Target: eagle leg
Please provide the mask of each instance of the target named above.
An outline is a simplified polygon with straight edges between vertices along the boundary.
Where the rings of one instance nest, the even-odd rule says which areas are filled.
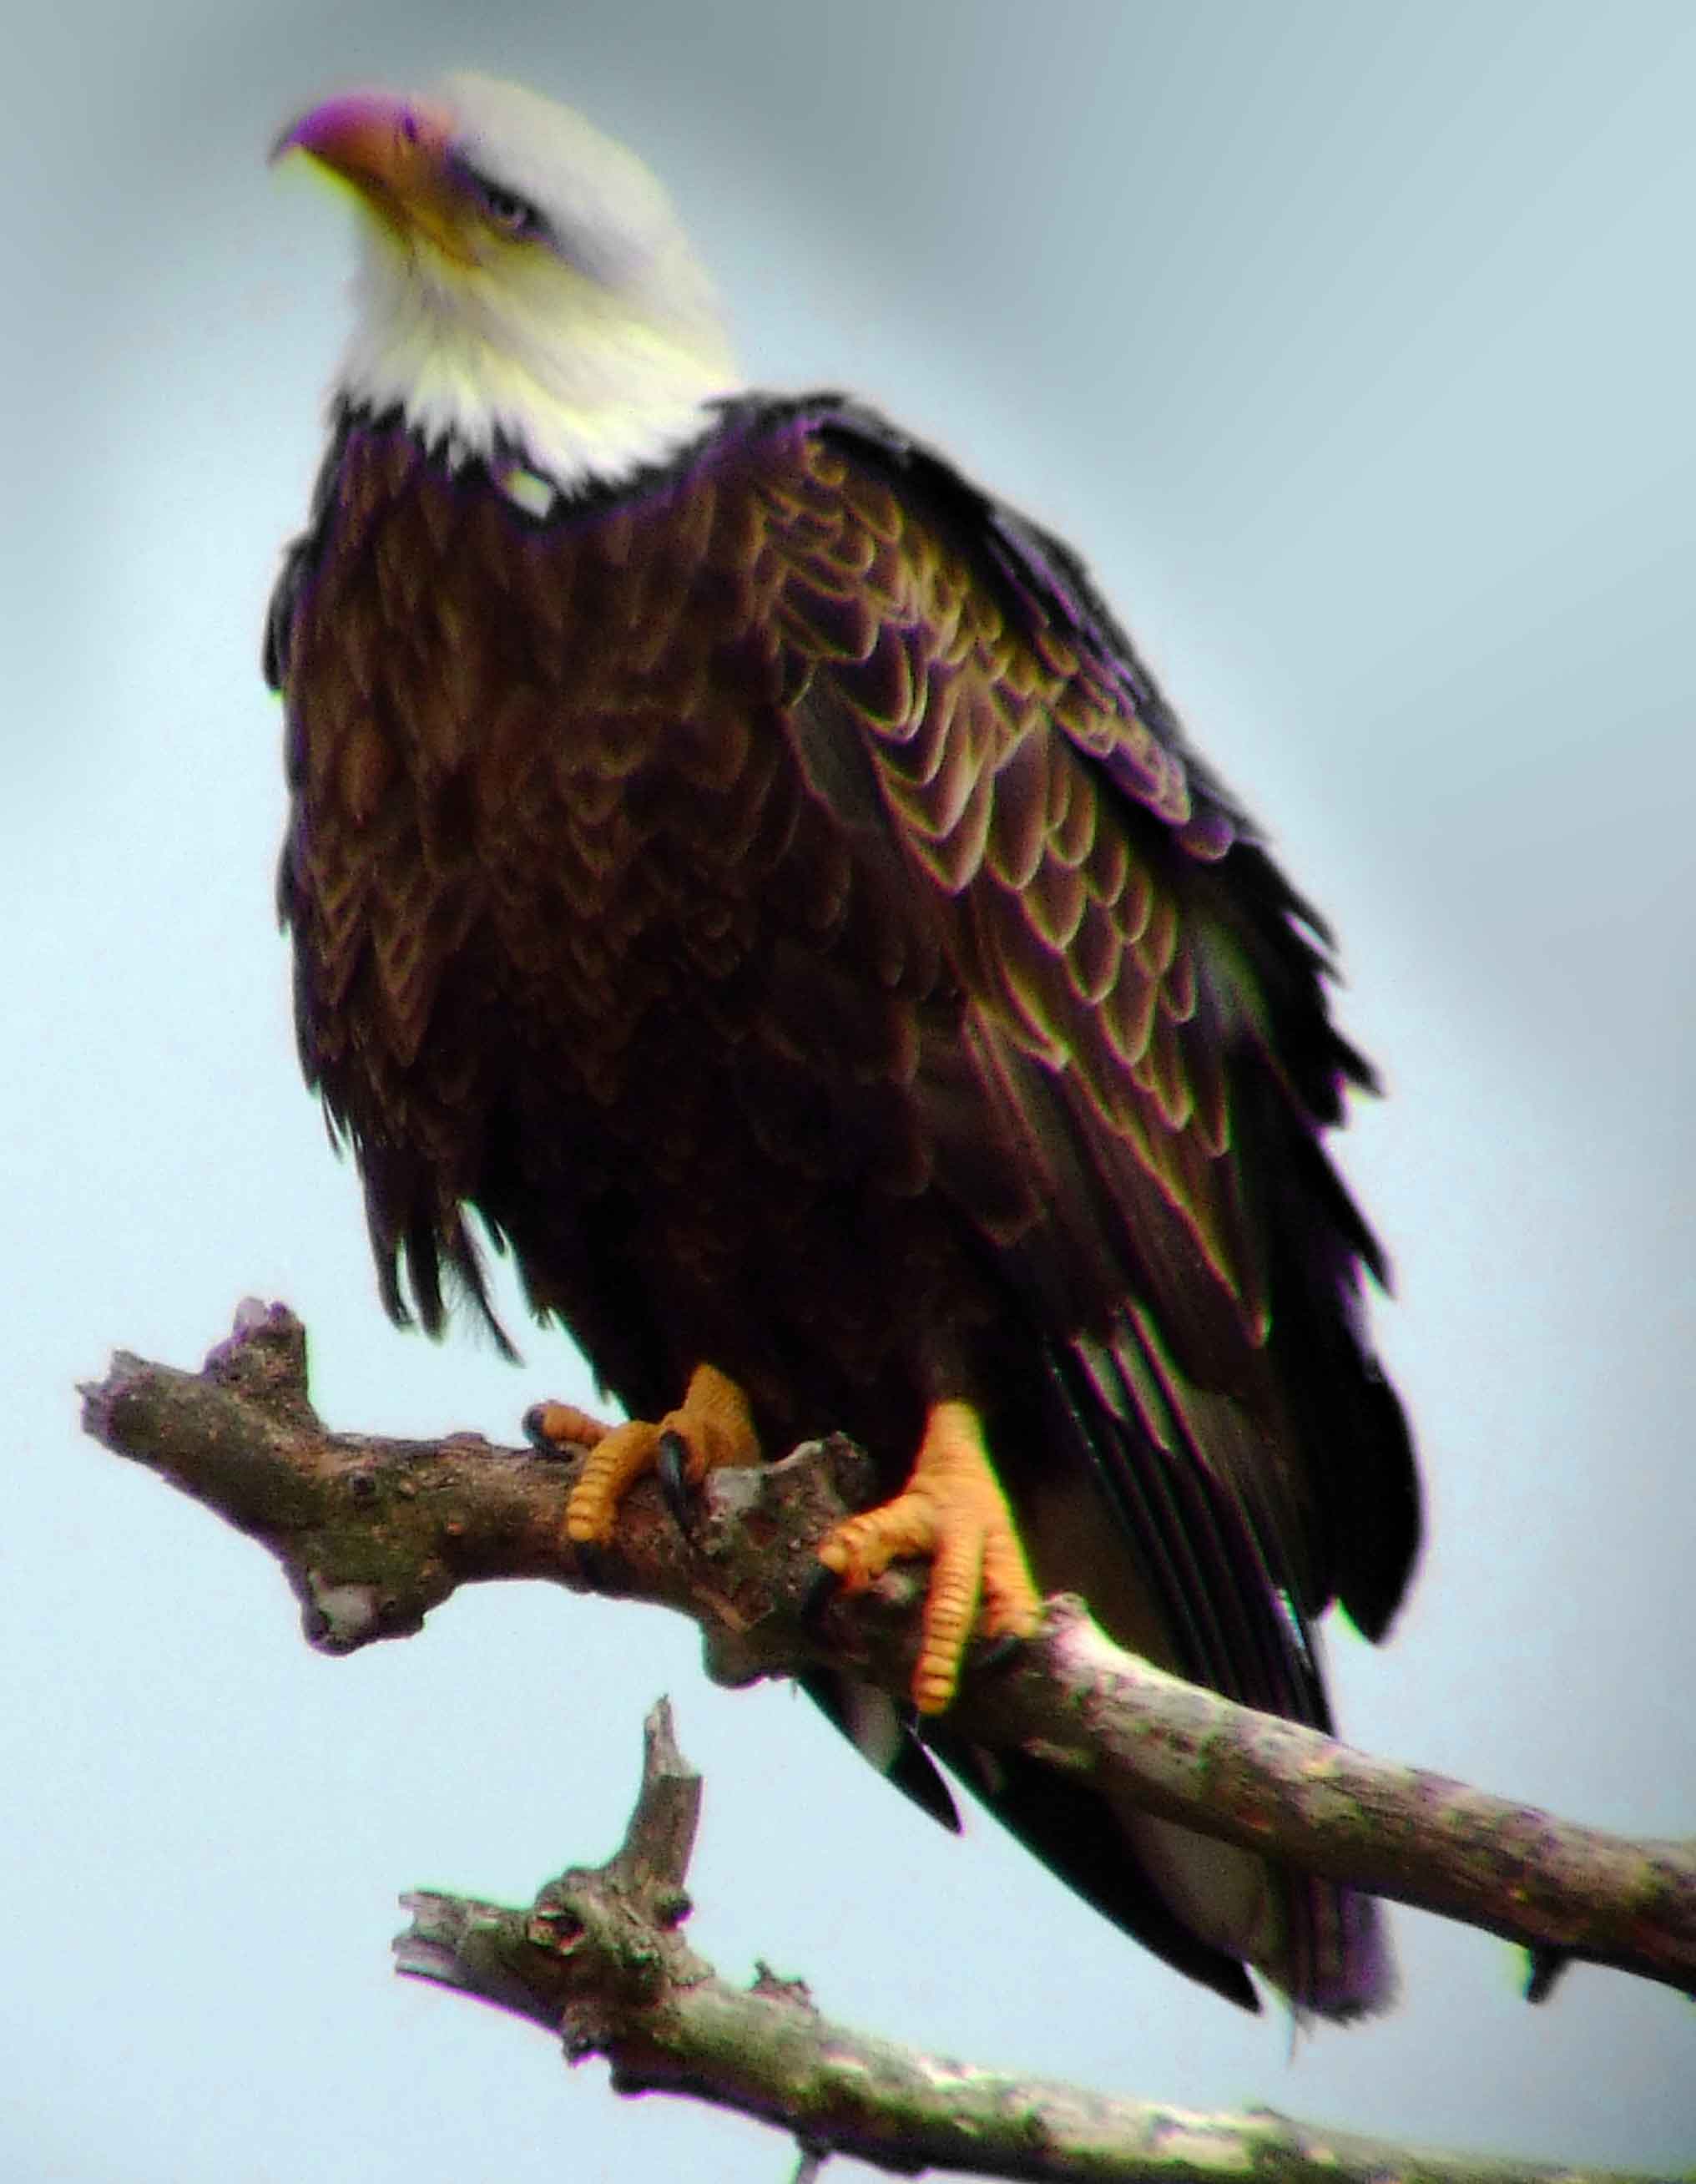
[[[968,1401],[948,1401],[931,1407],[913,1471],[904,1490],[889,1502],[838,1524],[820,1545],[819,1557],[851,1593],[866,1589],[898,1557],[928,1555],[933,1566],[923,1618],[920,1652],[910,1687],[920,1713],[940,1713],[954,1697],[964,1652],[976,1628],[990,1637],[1029,1637],[1038,1626],[1043,1607],[988,1453],[979,1413]]]
[[[688,1485],[698,1486],[710,1468],[758,1464],[761,1453],[746,1398],[738,1385],[710,1365],[703,1363],[692,1373],[681,1405],[657,1423],[636,1420],[610,1429],[592,1446],[567,1503],[565,1529],[577,1546],[609,1546],[620,1501],[639,1478],[658,1468],[664,1445],[674,1440],[681,1446],[683,1478]]]

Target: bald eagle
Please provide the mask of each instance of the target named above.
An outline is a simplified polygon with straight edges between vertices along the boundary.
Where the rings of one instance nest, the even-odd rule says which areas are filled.
[[[1326,932],[1186,741],[1167,699],[1070,549],[865,407],[832,393],[781,397],[748,388],[665,195],[640,163],[571,113],[515,86],[459,75],[428,97],[344,96],[316,108],[281,142],[349,185],[363,216],[354,323],[309,526],[287,554],[268,624],[267,675],[285,698],[290,813],[280,877],[304,1072],[358,1160],[386,1308],[436,1333],[455,1292],[488,1312],[471,1215],[515,1259],[536,1312],[567,1328],[632,1422],[604,1435],[571,1499],[572,1536],[608,1540],[631,1479],[668,1457],[689,1476],[839,1428],[873,1452],[888,1499],[838,1528],[820,1557],[851,1588],[911,1554],[933,1565],[910,1706],[821,1673],[809,1686],[834,1721],[921,1804],[957,1825],[937,1758],[1088,1901],[1182,1971],[1254,2008],[1252,1967],[1303,2010],[1350,2017],[1383,2002],[1392,1975],[1371,1902],[1105,1800],[1020,1750],[985,1751],[951,1728],[947,1706],[972,1634],[1029,1632],[1045,1591],[1078,1591],[1122,1643],[1248,1704],[1322,1726],[1328,1715],[1312,1623],[1334,1599],[1375,1639],[1396,1611],[1418,1542],[1418,1489],[1402,1411],[1365,1342],[1360,1288],[1383,1262],[1321,1145],[1368,1067],[1332,1023]]]

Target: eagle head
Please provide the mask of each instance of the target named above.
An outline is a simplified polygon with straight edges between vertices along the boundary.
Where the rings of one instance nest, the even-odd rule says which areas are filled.
[[[300,153],[351,187],[362,215],[355,329],[341,370],[337,391],[353,408],[399,411],[427,443],[459,458],[513,453],[563,489],[617,481],[672,453],[703,429],[705,405],[742,386],[715,301],[662,187],[637,159],[570,110],[518,86],[459,72],[424,98],[362,92],[329,99],[292,124],[278,140],[275,154]]]

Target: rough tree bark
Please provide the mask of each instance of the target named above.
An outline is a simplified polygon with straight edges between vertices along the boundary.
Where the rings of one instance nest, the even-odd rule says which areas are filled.
[[[667,1606],[698,1622],[714,1680],[733,1685],[845,1658],[868,1680],[904,1694],[916,1640],[918,1583],[893,1572],[867,1596],[815,1609],[815,1543],[842,1514],[871,1498],[870,1461],[840,1438],[808,1445],[778,1463],[710,1475],[687,1535],[650,1482],[628,1499],[614,1553],[590,1556],[565,1540],[562,1518],[576,1464],[464,1435],[424,1443],[328,1432],[307,1396],[305,1330],[284,1306],[243,1306],[233,1334],[194,1374],[120,1353],[105,1380],[83,1389],[86,1428],[110,1449],[146,1464],[269,1548],[288,1574],[312,1645],[334,1653],[411,1633],[463,1583],[522,1576]],[[698,1786],[670,1747],[669,1727],[651,1721],[649,1770],[626,1847],[601,1874],[567,1873],[523,1914],[438,1897],[410,1897],[416,1924],[399,1944],[402,1970],[454,1984],[563,2031],[569,2053],[604,2052],[623,2089],[685,2091],[782,2125],[808,2146],[841,2148],[895,2168],[952,2167],[1019,2177],[1171,2177],[1236,2169],[1281,2177],[1576,2176],[1387,2149],[1273,2117],[1197,2118],[1057,2087],[1024,2086],[887,2048],[826,2024],[796,1990],[766,1980],[746,1994],[720,1982],[676,1936]],[[1037,1640],[976,1666],[954,1703],[958,1727],[987,1743],[1038,1745],[1065,1765],[1126,1785],[1150,1811],[1518,1942],[1532,1952],[1528,1995],[1537,1999],[1573,1956],[1696,1992],[1696,1845],[1625,1841],[1367,1754],[1169,1677],[1111,1646],[1076,1601],[1055,1600]]]

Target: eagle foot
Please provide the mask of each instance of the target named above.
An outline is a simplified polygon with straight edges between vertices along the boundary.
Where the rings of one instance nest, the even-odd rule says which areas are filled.
[[[910,1686],[914,1701],[921,1713],[942,1713],[954,1696],[965,1650],[975,1632],[990,1639],[1018,1640],[1033,1635],[1041,1622],[1042,1603],[990,1459],[977,1411],[967,1401],[950,1401],[932,1407],[909,1483],[892,1501],[839,1524],[820,1545],[819,1559],[849,1593],[866,1590],[899,1557],[930,1556],[933,1565],[923,1614],[920,1650]]]
[[[696,1488],[711,1468],[757,1464],[761,1455],[746,1398],[737,1385],[711,1365],[701,1364],[692,1374],[682,1405],[657,1423],[633,1420],[605,1431],[592,1447],[567,1503],[565,1530],[576,1546],[611,1545],[619,1505],[637,1480],[649,1471],[658,1472],[669,1506],[684,1529],[687,1490]]]

